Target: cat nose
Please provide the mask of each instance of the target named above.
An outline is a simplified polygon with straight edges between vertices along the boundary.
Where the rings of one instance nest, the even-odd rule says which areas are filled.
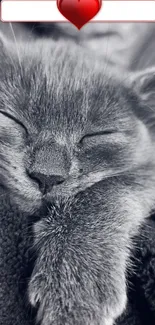
[[[54,185],[58,185],[64,182],[65,178],[60,175],[47,175],[42,173],[36,172],[32,172],[30,175],[31,178],[38,182],[40,190],[43,193],[41,194],[45,194],[51,191]]]

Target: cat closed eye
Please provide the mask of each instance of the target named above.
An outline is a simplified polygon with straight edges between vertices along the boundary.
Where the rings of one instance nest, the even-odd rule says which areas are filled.
[[[107,130],[95,132],[93,133],[87,134],[81,138],[80,143],[81,145],[86,139],[86,141],[90,139],[90,140],[94,140],[97,141],[97,139],[104,140],[104,137],[112,135],[116,133],[118,131],[111,129],[107,129]]]
[[[28,134],[28,131],[25,125],[19,120],[15,117],[13,116],[9,113],[4,111],[0,111],[0,115],[1,114],[10,120],[14,122],[25,130],[26,134]],[[7,122],[7,124],[6,127],[8,124]]]

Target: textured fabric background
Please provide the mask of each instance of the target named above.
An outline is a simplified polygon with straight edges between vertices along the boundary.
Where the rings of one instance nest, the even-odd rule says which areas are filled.
[[[59,23],[58,25],[60,29],[71,37],[74,38],[84,46],[96,53],[104,59],[114,65],[120,66],[126,69],[142,69],[142,68],[155,63],[155,43],[155,23],[90,23],[83,28],[80,32],[70,24],[66,23]],[[143,62],[140,66],[139,59],[141,63],[143,58]],[[151,60],[154,59],[154,62]]]

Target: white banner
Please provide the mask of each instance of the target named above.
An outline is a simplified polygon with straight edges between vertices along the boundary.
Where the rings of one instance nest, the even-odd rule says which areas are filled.
[[[44,0],[40,1],[34,0],[36,1],[27,0],[23,1],[19,0],[3,0],[1,4],[1,20],[4,22],[13,21],[11,22],[25,21],[29,22],[34,21],[41,21],[48,22],[57,21],[62,22],[67,21],[59,11],[57,7],[56,1],[48,1]],[[101,9],[92,21],[155,21],[155,1],[125,1],[103,1]]]

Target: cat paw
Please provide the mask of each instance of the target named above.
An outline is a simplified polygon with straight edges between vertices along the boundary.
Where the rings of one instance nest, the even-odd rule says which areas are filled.
[[[43,274],[35,274],[32,278],[29,284],[28,292],[29,296],[29,300],[33,307],[37,308],[37,321],[42,325],[61,325],[62,323],[65,325],[72,325],[73,323],[77,325],[99,325],[114,325],[116,319],[121,315],[124,310],[126,306],[126,292],[117,293],[114,297],[108,297],[107,301],[99,306],[94,300],[94,305],[92,305],[92,311],[88,301],[85,301],[79,309],[77,313],[76,309],[76,305],[74,305],[74,308],[69,312],[66,307],[64,302],[62,296],[57,295],[56,292],[53,295],[53,285],[49,283]],[[86,306],[87,310],[84,309],[84,305]],[[72,302],[69,303],[72,305]],[[66,314],[66,317],[63,315]]]
[[[44,275],[39,274],[36,276],[32,277],[32,278],[29,284],[28,290],[28,294],[29,300],[32,306],[34,307],[38,306],[41,302],[43,298],[43,292],[45,292],[45,280],[43,276]]]

